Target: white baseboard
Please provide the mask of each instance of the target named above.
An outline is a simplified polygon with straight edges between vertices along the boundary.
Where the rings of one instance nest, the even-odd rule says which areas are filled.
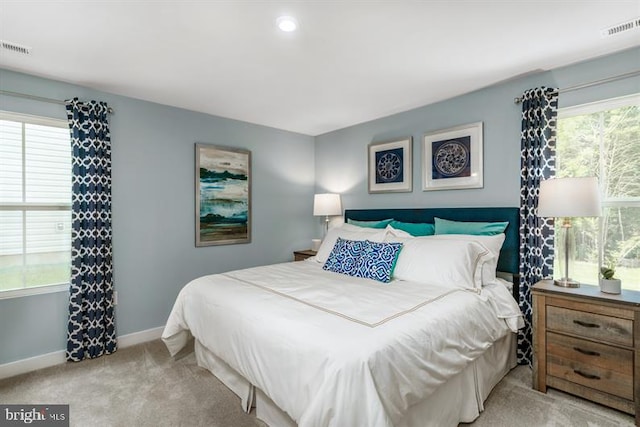
[[[0,379],[2,379],[45,368],[65,363],[65,350],[61,350],[0,365]],[[124,348],[150,341],[152,341],[160,338],[165,326],[155,328],[120,336],[118,338],[118,348]]]
[[[160,327],[154,328],[121,336],[118,337],[118,348],[124,348],[139,344],[146,342],[155,340],[160,338],[164,329],[164,325]]]
[[[0,365],[0,379],[2,379],[29,372],[65,363],[65,351],[61,350],[33,357],[12,362]]]

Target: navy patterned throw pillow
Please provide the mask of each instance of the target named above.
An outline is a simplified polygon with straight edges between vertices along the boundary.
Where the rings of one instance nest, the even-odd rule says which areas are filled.
[[[331,253],[322,269],[356,277],[367,278],[386,283],[390,281],[399,254],[402,247],[402,243],[380,243],[368,241],[354,241],[338,238]]]
[[[361,256],[358,262],[358,277],[368,278],[386,283],[390,282],[400,251],[402,248],[402,243],[380,243],[367,241],[368,244],[365,250],[365,254]]]
[[[366,241],[356,241],[344,239],[339,237],[336,242],[328,258],[323,267],[326,270],[349,275],[355,276],[358,266],[358,259],[364,254],[366,246],[367,246]]]

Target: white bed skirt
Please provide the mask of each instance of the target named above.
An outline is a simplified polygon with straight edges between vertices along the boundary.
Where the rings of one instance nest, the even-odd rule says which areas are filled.
[[[483,403],[497,383],[516,365],[516,334],[510,333],[496,342],[479,358],[470,364],[461,372],[439,387],[434,393],[418,404],[412,406],[398,427],[456,426],[461,422],[473,422],[484,409]],[[210,371],[240,398],[243,410],[249,412],[255,407],[257,417],[272,427],[297,427],[296,422],[285,412],[280,409],[267,395],[206,348],[196,338],[195,343],[195,354],[198,365]]]

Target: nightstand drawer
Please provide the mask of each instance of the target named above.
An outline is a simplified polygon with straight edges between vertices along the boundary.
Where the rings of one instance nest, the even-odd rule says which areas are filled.
[[[626,399],[633,400],[634,396],[633,389],[633,375],[627,375],[608,369],[602,368],[598,366],[587,364],[557,356],[549,353],[547,356],[547,374],[556,377],[600,391]],[[625,363],[632,364],[631,358]]]
[[[629,319],[624,319],[575,310],[552,306],[548,306],[546,310],[546,321],[547,329],[555,331],[567,333],[599,341],[602,341],[625,346],[633,347],[633,321]]]
[[[600,370],[613,371],[622,375],[627,376],[631,379],[633,375],[633,351],[617,347],[562,335],[551,332],[548,332],[546,336],[547,348],[547,354],[560,358],[574,361],[586,366],[591,366]]]

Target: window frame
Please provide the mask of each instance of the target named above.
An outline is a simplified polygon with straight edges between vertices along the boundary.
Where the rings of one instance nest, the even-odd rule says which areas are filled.
[[[68,129],[68,122],[63,119],[57,119],[26,114],[4,111],[0,110],[0,120],[4,120],[18,122],[22,123],[22,186],[21,190],[24,198],[26,189],[26,163],[25,128],[24,124],[29,124],[45,126]],[[26,213],[30,211],[34,212],[39,211],[71,211],[71,199],[68,204],[60,203],[9,202],[0,202],[0,211],[14,211],[22,212],[22,227],[23,225],[22,245],[23,267],[26,260],[26,240],[27,236],[26,227]],[[67,292],[69,291],[71,276],[69,276],[67,282],[46,284],[29,287],[25,287],[18,289],[0,290],[0,300],[26,296],[52,293]]]
[[[637,93],[628,95],[596,101],[594,102],[559,108],[557,118],[558,122],[563,119],[584,115],[594,114],[603,111],[611,110],[636,105],[640,105],[640,93]],[[640,208],[640,197],[607,197],[603,192],[603,182],[599,180],[600,194],[600,206],[603,212],[607,208]],[[597,237],[598,253],[598,260],[599,266],[604,266],[604,243],[603,238],[604,216],[598,217],[598,233]],[[598,167],[600,176],[603,176],[603,166],[601,162]],[[602,153],[602,143],[600,143],[599,152]],[[558,144],[558,139],[555,143]]]

